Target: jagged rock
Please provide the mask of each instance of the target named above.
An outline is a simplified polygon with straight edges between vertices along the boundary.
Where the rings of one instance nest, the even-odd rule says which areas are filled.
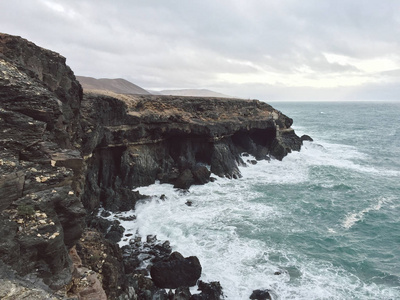
[[[80,300],[90,300],[95,299],[102,300],[106,300],[107,296],[104,290],[100,279],[101,275],[87,268],[82,266],[82,261],[79,256],[77,252],[75,247],[72,247],[69,252],[70,257],[73,263],[73,276],[72,283],[69,285],[67,293],[69,297],[76,297]]]
[[[184,286],[194,286],[199,278],[201,274],[201,266],[199,261],[197,257],[193,256],[185,258],[178,252],[173,252],[168,259],[160,262],[155,263],[151,268],[151,271],[150,271],[152,279],[156,285],[161,288],[176,288]]]
[[[178,287],[175,291],[175,293],[173,297],[173,300],[189,300],[191,296],[191,295],[190,291],[188,287],[184,286],[185,287]]]
[[[120,226],[118,221],[114,221],[112,225],[109,230],[105,236],[105,238],[109,240],[114,243],[118,243],[121,239],[125,230],[122,226]]]
[[[130,240],[129,245],[122,247],[123,256],[125,268],[125,273],[128,274],[136,273],[144,270],[140,268],[144,264],[154,263],[168,259],[171,253],[171,247],[169,241],[160,241],[154,236],[148,236],[146,242],[142,242],[140,236],[136,236]],[[145,275],[148,275],[148,271],[144,269]]]
[[[213,153],[211,159],[211,172],[221,177],[225,176],[229,178],[241,177],[238,167],[239,164],[244,164],[239,155],[239,154],[233,146],[231,141],[219,141],[214,146]]]
[[[0,258],[9,264],[22,275],[31,273],[43,278],[52,287],[57,288],[69,282],[71,277],[68,250],[79,238],[82,232],[84,211],[78,195],[82,189],[82,171],[83,161],[75,146],[79,141],[80,127],[80,106],[82,98],[82,90],[69,67],[65,63],[65,58],[56,53],[39,47],[21,38],[0,33],[0,131],[3,133],[0,138],[0,195],[0,209],[2,213],[4,234],[0,235]],[[21,218],[17,215],[23,210],[39,211],[48,217],[38,219],[26,212]]]
[[[127,279],[125,276],[125,271],[123,263],[122,252],[118,246],[105,239],[99,232],[92,230],[86,229],[76,246],[77,253],[82,261],[82,265],[86,266],[97,273],[102,275],[101,283],[109,299],[116,299],[123,291],[123,287],[127,286]]]
[[[198,286],[198,290],[202,291],[201,292],[200,294],[195,294],[189,299],[194,300],[220,300],[224,299],[224,294],[223,296],[222,288],[219,282],[213,282],[207,283],[200,280],[199,280],[197,284]]]
[[[174,187],[175,188],[184,189],[188,189],[195,181],[195,180],[192,173],[189,169],[185,169],[175,182]]]
[[[28,287],[15,281],[9,280],[0,279],[0,299],[8,300],[17,299],[41,300],[45,299],[50,300],[56,300],[60,298],[52,294],[52,293],[36,287]]]
[[[259,300],[272,300],[272,298],[269,290],[261,290],[257,289],[259,290],[254,290],[250,296],[250,299]]]
[[[312,143],[313,139],[308,135],[303,135],[300,137],[301,141],[311,141]]]
[[[210,177],[211,173],[206,166],[200,164],[196,164],[192,170],[193,176],[195,180],[195,184],[204,184],[210,181]]]

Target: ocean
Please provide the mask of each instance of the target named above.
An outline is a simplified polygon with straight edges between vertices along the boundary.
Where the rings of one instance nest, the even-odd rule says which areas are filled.
[[[214,182],[201,186],[192,186],[187,194],[176,190],[171,185],[158,183],[137,189],[143,194],[155,196],[152,200],[139,203],[136,208],[137,221],[121,221],[127,232],[138,233],[144,237],[149,234],[156,234],[159,240],[169,240],[174,251],[178,251],[185,256],[197,255],[202,265],[202,281],[220,281],[227,299],[248,299],[254,289],[269,289],[275,299],[400,299],[400,103],[375,102],[270,102],[272,106],[295,120],[293,126],[298,135],[307,134],[313,138],[315,142],[305,142],[300,152],[293,152],[282,160],[261,161],[256,164],[241,168],[242,178],[235,180],[219,178]],[[166,200],[159,200],[162,193],[166,196]],[[185,205],[190,200],[191,206]]]

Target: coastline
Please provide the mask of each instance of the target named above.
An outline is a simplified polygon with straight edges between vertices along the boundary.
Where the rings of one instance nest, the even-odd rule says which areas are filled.
[[[303,141],[291,127],[293,120],[261,101],[236,99],[141,95],[119,95],[112,97],[101,94],[84,94],[71,69],[65,65],[65,58],[56,53],[39,47],[19,37],[0,34],[1,65],[0,90],[2,127],[5,134],[2,138],[0,190],[3,196],[0,203],[2,217],[1,258],[24,279],[39,278],[53,290],[64,291],[66,295],[81,295],[96,294],[98,298],[123,299],[139,295],[168,297],[167,292],[157,287],[142,271],[138,272],[134,267],[137,257],[126,264],[123,251],[115,243],[122,232],[119,224],[105,222],[96,217],[96,210],[101,207],[114,212],[131,210],[143,196],[131,191],[135,187],[153,184],[157,179],[184,190],[195,184],[204,184],[212,180],[211,172],[221,177],[241,178],[238,165],[246,165],[240,154],[246,152],[260,160],[274,157],[281,161],[291,151],[299,151]],[[192,259],[171,253],[167,244],[161,248],[162,255],[156,259],[160,267],[167,261],[173,265],[193,264]],[[222,290],[218,283],[199,283],[203,294],[212,293],[217,300]],[[145,244],[137,244],[135,248],[143,248]],[[160,248],[157,242],[150,249]],[[188,297],[187,289],[182,288],[182,292]],[[198,274],[199,267],[192,271]]]

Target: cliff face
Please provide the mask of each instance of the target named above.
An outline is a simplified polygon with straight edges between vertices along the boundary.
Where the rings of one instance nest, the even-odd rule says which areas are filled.
[[[0,224],[0,258],[23,275],[34,272],[37,277],[45,278],[47,283],[55,287],[62,286],[71,280],[71,262],[68,256],[68,248],[75,244],[82,232],[85,212],[80,201],[80,191],[83,186],[80,182],[83,172],[83,161],[78,148],[80,128],[80,108],[82,96],[82,90],[69,67],[65,66],[65,58],[53,52],[41,48],[21,38],[0,34],[0,196],[0,209],[1,213]]]
[[[83,234],[85,216],[101,206],[114,211],[131,209],[141,196],[131,191],[134,187],[151,184],[156,180],[172,183],[178,188],[187,188],[193,184],[203,184],[211,180],[210,171],[216,175],[234,178],[241,176],[237,165],[245,164],[240,154],[247,151],[258,159],[264,159],[270,156],[281,159],[292,150],[300,150],[301,141],[290,127],[293,121],[264,102],[221,98],[208,98],[142,95],[138,96],[119,95],[111,96],[95,94],[82,95],[82,89],[62,56],[18,37],[0,34],[0,259],[20,275],[43,279],[46,284],[56,289],[72,282],[72,260],[68,253]],[[112,274],[125,274],[120,261],[109,256],[103,263],[113,270]],[[110,281],[110,273],[103,277],[103,285]],[[114,295],[117,288],[116,282],[113,291],[105,290]],[[110,253],[120,251],[111,247]],[[81,250],[83,243],[78,243]]]
[[[241,176],[237,165],[245,165],[239,153],[247,152],[259,159],[264,159],[270,156],[281,159],[292,150],[300,150],[301,141],[290,127],[293,121],[267,104],[256,100],[249,101],[236,99],[165,96],[124,96],[119,99],[100,95],[85,95],[82,104],[82,126],[85,133],[82,143],[83,154],[89,159],[85,193],[83,199],[84,205],[91,209],[100,205],[112,210],[124,210],[134,207],[136,197],[129,191],[134,187],[151,184],[156,180],[175,184],[177,187],[186,188],[193,184],[201,184],[210,180],[209,170],[216,175],[235,178]]]

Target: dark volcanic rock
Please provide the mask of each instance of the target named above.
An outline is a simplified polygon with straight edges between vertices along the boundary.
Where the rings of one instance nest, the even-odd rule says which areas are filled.
[[[174,187],[177,188],[184,189],[188,189],[195,181],[195,180],[192,173],[189,169],[185,169],[175,182]]]
[[[83,154],[88,158],[88,168],[83,202],[86,208],[91,209],[101,206],[114,211],[132,209],[139,198],[130,190],[136,187],[151,184],[157,180],[173,184],[177,187],[186,189],[192,184],[202,184],[210,180],[205,168],[209,167],[214,174],[231,178],[241,177],[238,165],[245,164],[239,154],[245,151],[259,159],[268,159],[271,155],[280,160],[291,151],[300,149],[301,141],[290,127],[293,121],[264,102],[233,99],[142,95],[118,95],[114,98],[104,95],[86,94],[82,103],[82,128],[85,133],[82,145]]]
[[[163,288],[176,288],[184,286],[194,286],[200,277],[201,273],[201,266],[199,260],[193,256],[185,258],[178,252],[173,252],[168,259],[160,262],[155,263],[151,268],[151,271],[150,271],[152,279],[157,286]]]
[[[313,141],[313,139],[308,135],[302,135],[300,139],[302,140],[300,141]]]
[[[175,294],[173,298],[173,300],[189,300],[191,296],[191,294],[189,288],[185,286],[186,287],[179,287],[175,290]]]
[[[254,290],[251,295],[250,298],[250,299],[259,300],[270,300],[272,299],[269,290]]]
[[[2,134],[0,138],[0,210],[4,234],[0,236],[0,258],[22,275],[33,273],[44,279],[46,283],[57,289],[71,280],[71,262],[68,257],[68,250],[79,238],[82,232],[84,211],[79,196],[83,186],[83,160],[77,148],[80,141],[80,108],[82,97],[82,90],[69,67],[65,65],[65,58],[56,53],[41,48],[21,38],[0,33],[0,130]]]
[[[189,299],[194,300],[219,300],[224,299],[222,288],[219,282],[213,282],[207,283],[200,280],[199,280],[197,284],[198,286],[198,290],[202,291],[201,292],[200,294],[195,294]]]
[[[206,166],[199,164],[197,164],[192,170],[193,175],[195,180],[195,184],[204,184],[210,181],[210,177],[211,173]]]

